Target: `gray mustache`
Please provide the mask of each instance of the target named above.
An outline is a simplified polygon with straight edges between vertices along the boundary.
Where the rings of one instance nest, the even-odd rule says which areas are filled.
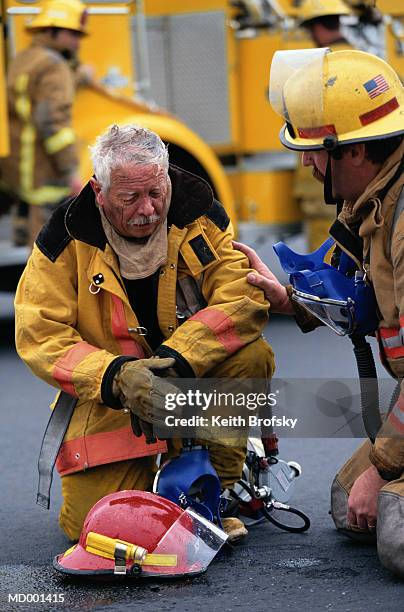
[[[127,222],[127,225],[131,226],[136,225],[144,225],[148,224],[153,223],[160,220],[160,216],[156,215],[146,217],[144,216],[135,217],[131,219]]]

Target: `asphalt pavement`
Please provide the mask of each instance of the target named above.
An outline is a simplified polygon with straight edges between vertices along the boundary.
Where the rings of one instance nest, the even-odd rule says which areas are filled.
[[[247,543],[234,549],[224,548],[205,574],[192,580],[137,582],[110,584],[76,582],[63,577],[52,570],[52,557],[68,548],[69,543],[58,527],[57,517],[61,499],[59,477],[54,478],[51,509],[47,512],[35,504],[37,477],[37,458],[54,391],[31,374],[15,353],[12,326],[8,320],[0,323],[0,377],[2,404],[0,415],[0,454],[1,458],[0,485],[0,610],[5,612],[17,610],[97,610],[114,611],[140,609],[161,612],[171,610],[267,611],[272,610],[332,610],[357,612],[383,609],[385,612],[403,610],[404,582],[393,576],[380,565],[374,548],[355,544],[336,533],[329,515],[329,489],[334,473],[361,441],[350,439],[280,439],[281,458],[298,461],[302,465],[303,474],[297,482],[293,505],[305,511],[311,518],[311,528],[306,534],[294,534],[281,531],[268,523],[251,529]],[[355,377],[355,367],[349,342],[335,337],[325,328],[305,336],[298,331],[291,319],[275,317],[266,328],[266,335],[277,353],[277,377]],[[43,603],[34,603],[30,594],[45,598]]]

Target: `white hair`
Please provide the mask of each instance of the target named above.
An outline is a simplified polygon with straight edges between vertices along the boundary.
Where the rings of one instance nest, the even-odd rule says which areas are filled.
[[[108,127],[106,132],[97,137],[94,145],[89,147],[95,175],[103,191],[109,190],[111,171],[130,163],[141,165],[156,165],[168,172],[168,153],[167,148],[158,135],[149,129],[132,124],[119,126],[115,124]]]

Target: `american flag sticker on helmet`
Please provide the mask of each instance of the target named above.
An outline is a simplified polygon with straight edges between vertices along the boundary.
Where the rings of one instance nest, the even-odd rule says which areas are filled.
[[[390,87],[384,77],[381,74],[376,76],[372,79],[366,82],[363,86],[367,92],[370,98],[372,99],[385,92],[389,90]]]

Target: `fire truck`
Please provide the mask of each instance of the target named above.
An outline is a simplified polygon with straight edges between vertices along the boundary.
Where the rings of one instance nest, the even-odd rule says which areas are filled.
[[[298,159],[294,153],[282,149],[278,139],[281,121],[268,104],[268,85],[271,60],[276,50],[311,47],[312,43],[299,25],[305,0],[195,0],[191,2],[158,0],[101,1],[87,0],[89,36],[81,43],[80,60],[95,67],[96,85],[78,90],[74,107],[74,126],[80,145],[80,171],[84,181],[92,174],[87,146],[111,123],[133,122],[153,129],[168,143],[171,161],[202,176],[210,182],[217,197],[226,208],[240,237],[254,246],[269,245],[298,231],[301,218],[299,208],[293,196],[293,178]],[[345,33],[357,47],[380,54],[404,77],[404,2],[391,0],[345,0],[353,15],[344,18]],[[0,121],[0,154],[7,154],[7,138],[4,86],[4,73],[8,58],[30,43],[26,25],[41,8],[40,2],[29,0],[0,0],[2,19],[0,45]],[[0,288],[14,283],[15,271],[7,275],[4,265],[16,252],[2,234],[0,226]],[[20,266],[28,254],[19,250]]]
[[[95,68],[95,81],[91,86],[80,88],[77,93],[73,111],[73,125],[78,140],[80,160],[80,173],[84,182],[93,174],[87,147],[111,123],[135,123],[155,130],[169,146],[170,160],[206,179],[211,185],[216,196],[223,204],[231,218],[235,222],[234,199],[230,184],[223,167],[214,151],[202,138],[175,115],[144,99],[141,92],[147,91],[147,54],[145,36],[143,2],[137,1],[126,3],[112,0],[107,3],[88,3],[88,24],[89,36],[83,40],[80,56],[81,61]],[[22,0],[0,0],[1,12],[1,81],[0,85],[1,105],[0,155],[7,155],[7,121],[5,87],[5,72],[7,61],[19,51],[29,45],[30,35],[26,27],[30,20],[41,10],[40,3]],[[0,230],[0,291],[13,291],[28,254],[28,247],[13,247],[10,243],[10,220],[3,218]]]

